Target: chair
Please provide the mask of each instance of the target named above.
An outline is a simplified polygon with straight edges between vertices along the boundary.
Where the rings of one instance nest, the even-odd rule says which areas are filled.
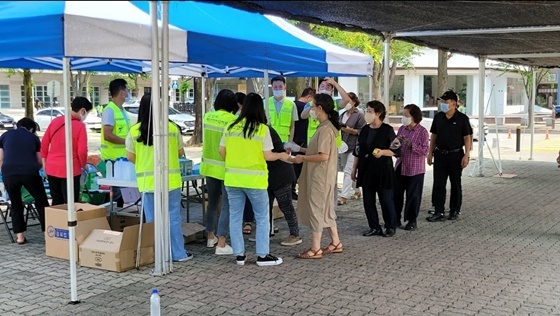
[[[96,205],[100,205],[104,203],[108,197],[108,193],[103,192],[99,192],[93,188],[94,180],[97,173],[102,173],[98,167],[91,163],[87,163],[85,168],[82,168],[82,173],[80,181],[81,188],[79,201],[83,203],[88,203]]]
[[[34,205],[34,199],[28,191],[22,186],[22,200],[24,207],[26,224],[29,222],[30,217],[35,220],[39,220],[39,216],[37,211]],[[3,222],[5,228],[12,243],[16,243],[14,237],[12,233],[12,227],[8,224],[12,224],[11,217],[11,209],[12,211],[10,200],[0,202],[0,216]],[[36,226],[41,224],[37,223],[38,224],[26,225],[29,226]],[[1,208],[5,206],[5,210]],[[8,222],[8,217],[10,219]]]

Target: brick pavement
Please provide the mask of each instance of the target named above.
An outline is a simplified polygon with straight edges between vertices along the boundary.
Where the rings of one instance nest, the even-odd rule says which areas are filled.
[[[399,229],[395,238],[362,237],[361,233],[367,226],[360,200],[338,208],[340,234],[345,248],[344,253],[326,256],[320,260],[300,260],[293,257],[308,247],[310,231],[302,226],[304,244],[294,247],[283,247],[278,244],[288,231],[284,219],[276,220],[281,232],[271,239],[271,251],[284,258],[284,264],[276,267],[258,267],[254,262],[254,243],[247,242],[249,259],[245,267],[237,266],[231,256],[216,256],[201,242],[188,243],[187,247],[195,256],[192,261],[175,265],[175,272],[163,277],[150,277],[150,266],[123,273],[117,273],[78,267],[78,296],[82,303],[74,306],[68,305],[70,299],[67,261],[45,257],[43,239],[37,226],[29,228],[29,244],[22,246],[10,243],[2,226],[0,232],[0,288],[0,315],[148,315],[150,288],[159,287],[162,297],[163,315],[485,315],[560,315],[560,273],[557,268],[560,257],[560,217],[557,179],[560,175],[552,153],[537,153],[534,161],[518,158],[518,153],[505,150],[502,163],[505,173],[518,174],[514,179],[495,178],[496,169],[490,160],[485,160],[484,177],[469,177],[467,172],[463,175],[464,205],[461,218],[455,222],[429,223],[423,219],[428,215],[422,210],[417,231],[409,232]],[[423,209],[429,208],[432,174],[429,167],[424,190]]]

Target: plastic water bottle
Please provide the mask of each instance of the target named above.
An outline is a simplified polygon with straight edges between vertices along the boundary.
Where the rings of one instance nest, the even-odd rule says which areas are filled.
[[[98,191],[99,189],[98,181],[98,177],[97,173],[94,173],[92,183],[91,190],[94,191]]]
[[[150,315],[153,316],[160,316],[160,297],[158,293],[158,290],[154,288],[152,291],[152,293],[150,299]]]
[[[113,175],[116,179],[121,180],[125,180],[124,177],[125,177],[123,167],[123,162],[122,158],[117,158],[114,165],[114,171]]]
[[[113,164],[111,160],[108,160],[106,163],[106,178],[108,179],[113,178]]]

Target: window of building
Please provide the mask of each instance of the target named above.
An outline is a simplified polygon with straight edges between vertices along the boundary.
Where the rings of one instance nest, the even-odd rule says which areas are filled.
[[[507,106],[518,106],[524,104],[526,98],[526,94],[522,78],[507,78]]]
[[[10,100],[9,85],[0,85],[0,108],[10,108]]]
[[[54,100],[54,99],[47,95],[47,86],[45,85],[36,85],[32,88],[33,94],[32,98],[32,102],[35,106],[36,100],[39,100],[41,107],[49,107]],[[25,89],[23,85],[20,86],[21,92],[21,102],[23,109],[25,106]]]

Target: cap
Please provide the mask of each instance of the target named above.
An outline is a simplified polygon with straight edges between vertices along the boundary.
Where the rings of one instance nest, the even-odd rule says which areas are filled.
[[[449,100],[453,100],[457,102],[458,101],[458,97],[456,93],[451,90],[448,90],[440,97],[438,99],[446,101]]]

